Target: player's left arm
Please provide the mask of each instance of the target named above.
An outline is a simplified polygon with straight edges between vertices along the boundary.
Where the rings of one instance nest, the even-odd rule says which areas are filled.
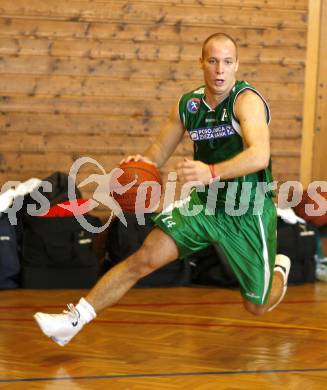
[[[241,153],[230,159],[220,163],[215,164],[215,172],[221,181],[245,175],[262,170],[268,166],[270,157],[270,142],[269,129],[266,120],[266,112],[264,104],[261,98],[254,92],[249,90],[242,93],[236,100],[234,110],[241,127],[243,140],[245,148]],[[187,160],[179,164],[179,174],[185,182],[190,181],[202,181],[205,185],[211,181],[212,177],[210,169],[208,165],[198,161]]]
[[[245,175],[265,169],[269,165],[270,155],[270,135],[266,117],[266,111],[264,103],[260,96],[249,90],[241,94],[236,100],[234,110],[237,118],[240,124],[245,149],[240,153],[231,159],[215,165],[217,174],[222,180],[229,179]]]

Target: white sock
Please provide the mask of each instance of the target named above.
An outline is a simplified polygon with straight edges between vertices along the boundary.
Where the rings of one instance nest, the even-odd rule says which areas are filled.
[[[96,316],[96,313],[93,307],[82,297],[79,301],[77,305],[75,307],[79,312],[82,320],[84,323],[88,323],[93,320]]]

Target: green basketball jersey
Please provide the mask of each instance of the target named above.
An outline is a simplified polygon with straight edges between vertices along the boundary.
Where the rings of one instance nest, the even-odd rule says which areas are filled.
[[[179,102],[179,112],[182,123],[187,130],[191,139],[194,143],[194,159],[208,164],[217,163],[230,159],[244,150],[244,145],[240,125],[234,113],[234,103],[239,94],[246,90],[251,90],[258,94],[262,99],[266,108],[266,114],[267,124],[270,120],[270,113],[268,105],[264,99],[255,88],[245,81],[237,81],[230,93],[215,109],[211,109],[205,101],[205,90],[204,86],[183,95]],[[218,193],[214,191],[209,191],[209,197],[214,196],[215,207],[225,207],[226,202],[236,206],[243,204],[253,206],[257,188],[257,183],[270,183],[272,180],[271,167],[271,162],[268,168],[248,175],[224,181],[225,185],[224,188],[219,188]],[[209,186],[206,186],[205,191],[199,193],[199,197],[205,202],[209,201],[208,194]],[[272,197],[273,192],[269,191],[266,196]],[[210,187],[217,185],[216,181]],[[250,183],[245,186],[244,183]]]

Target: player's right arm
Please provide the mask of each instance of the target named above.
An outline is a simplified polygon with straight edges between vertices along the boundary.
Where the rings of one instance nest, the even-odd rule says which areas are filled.
[[[150,146],[146,150],[142,155],[131,155],[126,158],[121,162],[128,162],[132,160],[137,161],[143,161],[153,163],[160,168],[169,158],[173,153],[183,137],[185,129],[180,119],[178,107],[178,102],[173,108],[166,123],[160,131],[158,135]]]

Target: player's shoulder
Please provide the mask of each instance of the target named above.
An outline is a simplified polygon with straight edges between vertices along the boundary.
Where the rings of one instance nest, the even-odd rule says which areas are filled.
[[[240,89],[238,93],[234,97],[233,110],[233,114],[236,119],[241,117],[247,116],[251,117],[254,110],[256,106],[258,109],[262,108],[265,113],[267,123],[271,122],[270,121],[270,112],[268,104],[261,94],[253,87],[249,85],[245,88]]]
[[[249,103],[250,104],[263,104],[261,103],[267,104],[264,98],[258,90],[251,84],[244,80],[240,81],[236,81],[235,85],[231,91],[233,104],[237,105]]]
[[[262,103],[262,100],[260,96],[255,90],[249,89],[245,89],[242,93],[238,95],[235,101],[235,104],[240,104],[250,102],[248,103],[253,102],[251,103],[257,102]]]
[[[248,82],[244,80],[237,80],[235,83],[235,84],[231,91],[232,94],[238,95],[243,92],[246,91],[256,91],[256,89],[253,85]]]

